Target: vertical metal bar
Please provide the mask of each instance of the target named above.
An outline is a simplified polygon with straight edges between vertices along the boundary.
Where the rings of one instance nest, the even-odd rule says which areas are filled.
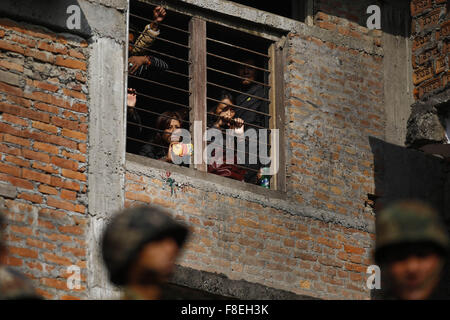
[[[198,17],[193,17],[189,24],[189,28],[190,36],[189,40],[190,52],[190,62],[189,73],[191,77],[190,84],[190,98],[189,102],[191,107],[190,115],[191,127],[191,135],[193,136],[194,154],[194,163],[190,166],[198,170],[206,172],[207,168],[206,164],[203,160],[203,153],[206,148],[206,143],[202,137],[206,131],[206,113],[207,108],[206,91],[207,76],[206,35],[206,22]]]
[[[284,192],[286,191],[286,181],[285,134],[284,122],[285,118],[284,105],[284,57],[282,49],[278,45],[278,43],[274,43],[269,47],[270,63],[270,83],[271,87],[270,94],[270,112],[272,116],[270,119],[270,129],[278,129],[279,134],[277,143],[279,147],[277,149],[273,144],[271,148],[271,155],[272,159],[278,158],[279,167],[277,173],[273,176],[272,189],[278,190]]]

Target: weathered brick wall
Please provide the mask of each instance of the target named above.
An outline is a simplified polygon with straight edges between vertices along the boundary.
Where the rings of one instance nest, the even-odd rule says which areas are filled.
[[[164,171],[136,163],[136,156],[128,157],[126,181],[126,206],[150,202],[168,207],[176,218],[186,222],[194,232],[181,261],[182,265],[201,270],[222,273],[233,279],[241,279],[313,297],[345,299],[366,299],[370,296],[366,286],[366,269],[371,263],[373,240],[373,211],[369,204],[368,194],[375,192],[372,151],[369,142],[369,136],[384,138],[384,121],[382,57],[320,40],[312,37],[290,34],[286,48],[286,102],[287,192],[284,199],[277,199],[234,190],[232,186],[219,186],[197,179],[184,178],[182,174],[171,174],[176,181],[183,181],[189,186],[173,196],[162,178]]]
[[[414,71],[413,76],[414,86],[415,84],[414,96],[416,100],[424,99],[445,89],[450,83],[449,61],[450,45],[450,12],[448,12],[448,4],[446,0],[411,0],[412,30],[413,43],[412,52],[412,59]]]
[[[366,13],[367,9],[370,5],[380,5],[379,1],[369,0],[356,1],[350,0],[316,0],[314,3],[314,25],[327,30],[333,31],[340,35],[347,36],[356,40],[361,40],[371,42],[377,47],[382,47],[382,31],[375,29],[369,30],[366,25],[367,19],[369,15]]]
[[[86,217],[87,146],[88,120],[86,73],[87,68],[86,51],[87,43],[76,37],[56,34],[47,30],[1,18],[0,23],[0,117],[0,181],[15,188],[16,197],[1,198],[6,209],[8,225],[6,229],[9,253],[5,263],[16,267],[34,280],[44,298],[68,299],[83,295],[85,288],[86,265],[85,234],[88,221]],[[69,265],[78,265],[82,271],[82,286],[80,290],[69,291],[66,285],[67,269]]]

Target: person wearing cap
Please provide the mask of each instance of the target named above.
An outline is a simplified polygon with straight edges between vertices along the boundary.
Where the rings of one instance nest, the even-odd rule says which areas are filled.
[[[0,300],[40,300],[43,298],[37,294],[34,287],[29,279],[24,275],[18,271],[10,267],[4,265],[0,265]],[[4,244],[3,240],[4,236],[3,232],[4,228],[4,219],[2,213],[0,213],[0,262],[4,261],[7,256],[7,250]]]
[[[381,270],[383,286],[388,285],[384,289],[384,299],[419,300],[449,298],[440,296],[439,287],[441,283],[445,264],[448,260],[449,238],[446,230],[436,210],[424,202],[415,200],[401,200],[389,206],[378,214],[376,220],[376,237],[375,260]]]
[[[107,226],[102,239],[102,255],[112,283],[124,289],[123,299],[130,300],[155,300],[163,298],[163,287],[173,272],[176,259],[188,235],[187,227],[171,218],[165,211],[153,206],[143,206],[126,209],[115,215]]]

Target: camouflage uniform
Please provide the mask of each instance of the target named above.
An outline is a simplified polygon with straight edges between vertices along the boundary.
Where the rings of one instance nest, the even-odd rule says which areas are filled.
[[[143,206],[123,210],[116,215],[108,225],[104,233],[102,241],[102,253],[105,264],[108,270],[111,282],[119,286],[125,286],[125,297],[133,299],[140,299],[140,297],[126,288],[128,271],[138,254],[145,244],[163,239],[167,237],[173,238],[181,249],[188,235],[188,229],[183,225],[174,220],[164,211],[158,208],[151,206]]]
[[[411,245],[408,253],[415,253],[415,245],[426,244],[432,244],[440,254],[444,262],[448,262],[448,256],[450,245],[449,238],[444,224],[441,220],[437,211],[423,202],[414,200],[404,200],[396,203],[383,210],[377,215],[376,224],[376,236],[375,261],[380,265],[385,263],[389,263],[389,250],[394,249],[401,250],[402,246]],[[440,283],[428,299],[449,299],[448,293],[444,293],[447,289],[440,286],[445,286],[443,278],[447,275],[442,271]],[[375,298],[388,299],[396,299],[396,295],[392,293],[392,288],[378,292],[374,292]],[[400,254],[409,254],[399,251]]]

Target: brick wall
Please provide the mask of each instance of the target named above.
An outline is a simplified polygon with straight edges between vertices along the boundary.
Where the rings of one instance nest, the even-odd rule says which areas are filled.
[[[369,31],[364,28],[357,13],[365,12],[365,4],[355,11],[348,5],[342,7],[343,12],[336,12],[336,1],[316,1],[316,37],[294,32],[289,34],[285,48],[286,113],[287,193],[280,196],[272,191],[265,193],[235,188],[224,177],[219,184],[186,169],[193,176],[173,173],[175,181],[184,181],[187,187],[173,195],[162,177],[166,171],[153,165],[155,161],[128,154],[125,179],[125,206],[152,203],[168,207],[176,218],[186,222],[194,232],[179,264],[196,269],[225,274],[232,279],[241,279],[309,296],[324,298],[368,299],[370,294],[366,287],[366,268],[371,262],[373,242],[373,213],[368,195],[375,192],[373,156],[368,137],[383,138],[386,123],[383,96],[383,57],[375,53],[381,44],[379,31]],[[87,70],[88,47],[86,43],[78,38],[1,20],[0,27],[0,103],[1,109],[0,136],[2,161],[0,179],[14,188],[17,196],[3,197],[9,220],[7,232],[11,255],[6,262],[31,276],[46,298],[87,297],[87,276],[96,277],[95,268],[86,271],[88,228],[94,222],[84,214],[96,214],[86,199],[88,160],[94,163],[96,159],[87,159],[86,142],[88,113]],[[66,267],[73,264],[82,266],[83,282],[81,291],[68,290],[66,286]],[[326,33],[329,40],[320,40],[318,35]],[[113,135],[116,127],[102,129]],[[104,134],[99,130],[88,134]],[[114,119],[124,119],[121,113]]]
[[[413,79],[415,87],[414,96],[416,100],[424,99],[443,90],[448,87],[450,74],[449,70],[450,22],[449,18],[448,5],[446,0],[411,0],[412,29],[411,31],[413,39],[412,54],[413,69],[414,67]]]
[[[231,186],[220,186],[196,179],[183,178],[183,174],[171,174],[176,181],[184,181],[189,186],[173,196],[162,178],[164,171],[152,168],[151,164],[138,165],[135,160],[137,156],[128,157],[125,193],[127,207],[147,202],[167,206],[176,218],[187,223],[194,232],[181,261],[181,265],[200,270],[222,273],[232,279],[242,279],[308,296],[339,299],[368,299],[370,294],[366,287],[366,270],[371,261],[374,236],[369,226],[373,224],[374,218],[367,194],[375,192],[372,151],[369,142],[369,136],[384,138],[384,121],[382,57],[298,34],[290,34],[286,47],[286,98],[287,194],[282,200],[234,190]]]
[[[377,1],[371,0],[354,1],[352,0],[316,0],[314,3],[314,25],[324,29],[336,32],[338,34],[349,37],[355,40],[360,40],[370,42],[377,47],[382,47],[382,31],[375,29],[371,30],[366,27],[366,23],[369,16],[366,12],[368,7],[375,4],[381,5]]]
[[[0,199],[5,207],[8,221],[6,232],[10,256],[4,262],[19,269],[29,276],[39,288],[39,293],[46,298],[70,299],[80,297],[85,289],[86,247],[84,235],[88,221],[86,217],[87,163],[86,146],[88,130],[87,85],[86,42],[74,37],[59,35],[43,29],[1,18],[0,23],[0,113],[0,181],[16,188],[16,197]],[[67,269],[69,265],[78,265],[82,271],[82,289],[69,292],[66,285]]]

